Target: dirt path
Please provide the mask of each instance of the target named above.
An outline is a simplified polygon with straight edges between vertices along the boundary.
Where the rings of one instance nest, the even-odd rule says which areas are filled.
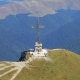
[[[17,69],[15,68],[12,69],[6,72],[1,75],[0,76],[1,77]]]
[[[1,75],[0,76],[0,77],[4,77],[2,76],[6,75],[11,72],[15,70],[18,70],[12,77],[10,80],[14,80],[16,77],[26,65],[28,62],[7,62],[12,65],[8,66],[4,66],[3,68],[0,68],[0,72],[1,70],[5,70],[5,69],[10,67],[15,66],[15,68],[13,68],[6,72]],[[1,66],[2,66],[2,65],[1,64]]]
[[[50,58],[46,57],[39,57],[41,58],[37,57],[30,57],[29,60],[28,60],[24,62],[6,62],[11,65],[7,66],[2,67],[4,68],[0,68],[0,70],[5,70],[7,68],[14,66],[14,68],[12,68],[8,71],[4,73],[1,75],[0,76],[0,77],[4,77],[2,76],[6,75],[11,72],[15,70],[16,70],[18,71],[14,74],[13,75],[10,80],[14,80],[17,76],[22,70],[25,66],[26,67],[28,68],[29,64],[28,63],[36,59],[42,59],[42,58],[46,60],[47,61],[52,61]]]
[[[4,69],[11,67],[12,65],[8,66],[5,66],[1,68],[0,67],[0,72],[2,70],[6,70]]]
[[[16,67],[18,71],[14,74],[10,80],[14,80],[19,73],[21,72],[24,67],[26,67],[28,62],[14,62],[12,63],[15,67],[16,65]]]

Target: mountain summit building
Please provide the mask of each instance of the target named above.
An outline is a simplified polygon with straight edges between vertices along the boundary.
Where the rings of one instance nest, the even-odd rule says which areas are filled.
[[[31,28],[36,28],[37,34],[37,41],[35,42],[35,46],[34,51],[30,51],[30,53],[32,56],[39,57],[46,57],[48,54],[47,50],[43,49],[42,47],[42,43],[40,41],[40,28],[42,28],[44,27],[39,25],[39,20],[37,20],[37,22],[36,26],[35,26]]]
[[[21,57],[20,57],[19,61],[23,61],[28,60],[29,57],[47,57],[48,55],[48,54],[47,50],[42,48],[42,43],[40,41],[40,28],[44,28],[43,27],[39,25],[39,20],[37,20],[37,22],[36,26],[35,26],[31,28],[36,28],[37,34],[37,41],[35,43],[34,49],[30,49],[26,51],[24,51],[21,53]]]

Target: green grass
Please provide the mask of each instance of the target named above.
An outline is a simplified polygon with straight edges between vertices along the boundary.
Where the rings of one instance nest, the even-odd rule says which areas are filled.
[[[0,75],[12,69],[13,67],[14,69],[14,66],[10,66],[12,67],[9,67],[5,69],[0,71]]]
[[[80,80],[80,56],[74,53],[67,50],[57,50],[55,51],[49,51],[49,55],[48,53],[50,59],[54,60],[50,62],[51,61],[46,61],[43,59],[37,59],[29,63],[29,67],[27,68],[23,68],[19,75],[13,80]],[[7,75],[5,76],[8,76],[8,80],[9,80],[9,76]],[[1,80],[5,80],[3,77]]]
[[[58,50],[60,51],[49,51],[49,57],[54,61],[52,62],[46,62],[46,61],[42,59],[43,60],[34,60],[34,61],[30,63],[30,67],[27,69],[28,68],[24,68],[20,74],[14,79],[17,80],[80,80],[80,56],[76,54],[66,50],[67,51],[63,50]]]
[[[13,71],[4,76],[0,78],[0,80],[10,80],[13,75],[18,71],[16,70]]]

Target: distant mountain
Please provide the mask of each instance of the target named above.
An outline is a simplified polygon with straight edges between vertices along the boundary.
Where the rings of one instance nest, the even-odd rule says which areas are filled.
[[[35,17],[31,17],[27,16],[30,14],[18,14],[16,15],[10,15],[5,18],[6,19],[1,19],[0,22],[0,43],[1,41],[0,46],[0,60],[18,60],[18,58],[19,58],[22,51],[30,48],[34,48],[34,44],[36,40],[36,30],[31,28],[33,27],[31,26],[35,26],[36,24],[36,19]],[[79,48],[78,43],[77,43],[79,40],[79,34],[78,36],[79,32],[79,27],[80,23],[79,22],[79,18],[78,16],[80,11],[78,10],[59,10],[57,14],[53,15],[47,15],[38,19],[40,19],[40,25],[43,25],[44,27],[44,29],[41,29],[40,34],[41,32],[41,41],[43,44],[44,48],[54,48],[59,47],[66,48],[73,51],[77,53],[79,53]],[[78,48],[77,46],[76,48],[74,44],[73,46],[69,45],[69,41],[71,43],[70,41],[74,42],[75,40],[73,38],[74,36],[77,42],[76,43],[78,44],[75,45],[78,46]],[[68,32],[68,28],[69,30],[69,35]],[[74,24],[74,29],[73,27]],[[76,24],[76,28],[75,26]],[[78,29],[78,33],[77,32]],[[71,31],[72,33],[70,33]],[[76,35],[75,33],[76,31]],[[69,47],[67,46],[71,46]],[[73,34],[73,37],[72,35]],[[68,38],[68,41],[67,40]]]
[[[15,15],[21,13],[30,13],[29,16],[43,17],[44,16],[48,14],[56,14],[58,10],[62,10],[60,9],[66,10],[70,9],[71,10],[80,10],[80,0],[66,0],[68,1],[64,0],[0,0],[0,6],[1,4],[0,9],[0,19],[4,19],[6,16],[11,15]]]
[[[45,42],[44,43],[46,47],[51,48],[65,48],[73,51],[80,54],[80,41],[79,43],[80,37],[80,17],[79,19],[75,19],[75,20],[69,23],[68,23],[60,28],[54,32],[51,33],[46,36],[44,40]]]
[[[14,15],[22,13],[30,13],[29,16],[43,17],[44,15],[51,14],[55,14],[56,12],[51,8],[44,4],[43,3],[42,1],[30,0],[26,0],[28,1],[19,2],[15,2],[17,1],[10,2],[7,4],[0,7],[0,19],[4,19],[6,16],[10,15]]]
[[[39,59],[39,57],[36,59],[32,58],[32,62],[31,60],[30,62],[31,58],[29,58],[29,62],[25,61],[25,62],[1,62],[0,60],[0,79],[3,80],[27,80],[25,79],[32,80],[39,80],[37,79],[42,80],[80,80],[80,57],[79,55],[67,50],[59,49],[55,49],[57,50],[49,50],[48,52],[48,56],[46,59],[45,57],[41,58],[41,56]]]

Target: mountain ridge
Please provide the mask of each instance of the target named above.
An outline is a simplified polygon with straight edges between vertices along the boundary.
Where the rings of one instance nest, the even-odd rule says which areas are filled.
[[[76,80],[74,79],[79,80],[80,78],[80,69],[79,71],[80,67],[79,68],[80,64],[80,55],[74,53],[70,51],[63,49],[52,49],[54,50],[49,50],[48,53],[48,57],[52,60],[50,61],[51,60],[47,61],[46,62],[45,58],[39,58],[39,57],[28,63],[24,62],[0,62],[0,79],[3,80],[23,80],[21,79],[26,80],[26,79],[33,80],[31,79],[35,80],[39,79],[40,80],[50,80],[48,79],[61,80],[63,79],[68,80]],[[3,67],[3,68],[1,67],[2,65]],[[6,73],[7,70],[7,75]],[[3,69],[4,67],[4,71]]]
[[[71,49],[74,52],[76,51],[76,53],[79,53],[80,51],[79,51],[79,41],[77,41],[79,39],[80,35],[79,35],[79,23],[80,23],[80,18],[73,21],[69,23],[58,29],[56,32],[54,32],[48,35],[48,36],[45,38],[46,40],[52,39],[49,42],[51,42],[51,44],[48,44],[48,45],[53,45],[54,47],[57,47],[60,48],[61,46],[62,48]],[[70,46],[74,46],[74,48]],[[76,50],[76,46],[77,46],[77,50]],[[75,41],[73,44],[73,41]],[[76,41],[75,40],[76,40]],[[46,41],[47,42],[47,41]],[[46,43],[45,43],[46,44]],[[72,43],[72,44],[71,43]],[[74,45],[75,45],[75,46]],[[48,47],[48,46],[47,47]]]
[[[76,0],[72,1],[74,0],[66,0],[68,1],[64,0],[60,0],[62,1],[56,0],[58,1],[52,0],[48,0],[50,1],[46,0],[42,1],[44,0],[37,0],[39,1],[35,0],[22,0],[24,1],[16,0],[15,1],[13,0],[5,1],[1,0],[3,1],[3,5],[1,6],[0,7],[0,19],[3,19],[7,16],[11,14],[15,15],[21,13],[32,13],[28,16],[42,17],[48,14],[56,14],[57,11],[62,9],[66,10],[70,9],[71,10],[80,10],[80,4],[79,6],[80,1],[78,0],[74,1]]]
[[[0,45],[0,49],[1,59],[8,60],[17,60],[21,53],[23,51],[30,48],[34,48],[34,44],[36,40],[36,35],[35,37],[36,33],[34,28],[33,30],[31,26],[35,26],[36,22],[36,18],[35,17],[31,17],[27,16],[30,14],[17,14],[19,15],[14,16],[16,15],[10,15],[8,16],[4,19],[0,20],[0,40],[3,44]],[[40,20],[40,25],[44,25],[44,29],[41,29],[40,33],[41,39],[42,44],[43,42],[43,47],[46,48],[55,48],[55,45],[52,46],[52,44],[56,42],[54,40],[53,38],[53,42],[51,40],[52,43],[51,44],[50,46],[49,42],[51,41],[49,41],[53,36],[51,36],[51,33],[55,32],[55,34],[57,30],[63,26],[70,23],[75,20],[75,21],[79,18],[76,16],[75,15],[79,15],[79,11],[71,10],[73,11],[69,10],[68,11],[64,10],[60,10],[57,14],[53,15],[47,15],[41,18],[39,18]],[[79,53],[79,47],[77,50],[77,47],[73,46],[75,49],[76,47],[76,51],[74,52]],[[49,35],[50,37],[48,41],[46,38],[46,36],[48,36]],[[69,48],[67,49],[74,51],[70,48],[72,47]],[[3,55],[7,55],[8,58],[5,58],[7,57]],[[59,43],[59,41],[55,40],[57,41],[56,43]],[[60,45],[62,48],[66,48],[63,46],[63,47]],[[65,39],[64,37],[63,41]],[[48,46],[45,45],[48,44]],[[75,28],[74,31],[75,33]],[[59,37],[58,35],[57,38]],[[73,17],[75,16],[75,18]],[[15,56],[12,56],[13,55]]]

